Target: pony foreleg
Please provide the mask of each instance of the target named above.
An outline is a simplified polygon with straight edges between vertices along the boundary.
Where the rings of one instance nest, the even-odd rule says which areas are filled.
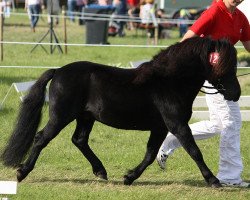
[[[198,166],[204,178],[209,185],[213,187],[221,187],[221,185],[219,181],[213,174],[207,166],[204,161],[202,154],[193,137],[190,129],[188,125],[183,125],[185,126],[177,126],[179,127],[175,130],[177,131],[171,131],[178,139],[181,144],[186,151],[196,163]]]
[[[135,180],[140,177],[140,176],[143,172],[149,165],[153,163],[157,155],[159,149],[166,136],[168,131],[166,130],[161,130],[160,132],[158,131],[151,131],[147,146],[147,150],[144,158],[140,164],[135,168],[133,170],[129,170],[127,174],[124,177],[124,184],[127,185],[131,185],[133,182]]]
[[[102,163],[94,153],[91,149],[88,144],[89,135],[92,129],[94,122],[94,120],[84,120],[84,118],[80,117],[79,117],[76,119],[77,123],[76,129],[73,135],[72,140],[73,144],[78,148],[87,159],[90,163],[92,166],[93,173],[98,177],[103,179],[108,180],[107,175],[106,169],[104,167]]]

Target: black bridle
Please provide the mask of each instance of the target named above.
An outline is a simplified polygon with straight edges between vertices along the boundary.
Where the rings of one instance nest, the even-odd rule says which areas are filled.
[[[215,89],[218,91],[214,92],[207,92],[200,89],[200,93],[201,92],[205,94],[217,94],[222,92],[226,90],[223,85],[224,84],[220,83],[220,79],[218,79],[218,82],[216,86],[204,86],[203,84],[203,88],[211,89]],[[246,76],[244,75],[249,75],[250,73],[249,71],[249,73],[241,74],[236,77]]]

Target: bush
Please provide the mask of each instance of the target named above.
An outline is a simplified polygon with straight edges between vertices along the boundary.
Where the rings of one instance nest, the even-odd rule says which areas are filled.
[[[250,67],[250,53],[246,52],[239,52],[237,56],[238,60],[238,65],[241,67]]]

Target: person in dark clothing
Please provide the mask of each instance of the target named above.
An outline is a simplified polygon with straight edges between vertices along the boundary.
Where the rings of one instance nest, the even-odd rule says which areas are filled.
[[[125,0],[114,0],[113,5],[115,8],[115,15],[118,15],[121,20],[117,20],[117,22],[119,26],[118,31],[118,35],[121,37],[125,36],[124,27],[126,23],[126,22],[121,19],[123,15],[124,16],[127,15],[128,10],[127,9],[127,1]]]

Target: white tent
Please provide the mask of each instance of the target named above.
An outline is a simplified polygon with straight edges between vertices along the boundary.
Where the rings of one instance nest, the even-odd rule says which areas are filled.
[[[238,9],[239,9],[245,14],[248,19],[248,20],[250,24],[250,0],[246,0],[242,2],[238,7]]]

